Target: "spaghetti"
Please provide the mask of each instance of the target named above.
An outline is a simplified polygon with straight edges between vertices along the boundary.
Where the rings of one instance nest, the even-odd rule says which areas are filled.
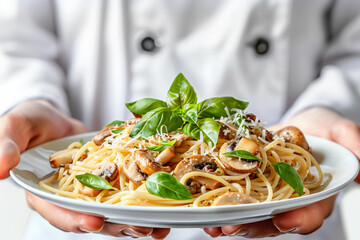
[[[235,113],[219,119],[220,128],[216,146],[212,146],[206,142],[201,134],[198,140],[179,131],[167,133],[158,133],[147,138],[139,137],[131,137],[131,133],[139,118],[134,118],[120,125],[116,124],[107,126],[96,135],[93,140],[86,143],[74,142],[62,153],[71,158],[65,164],[59,155],[53,155],[52,165],[58,164],[59,169],[57,173],[39,183],[42,188],[58,195],[89,201],[112,204],[125,205],[160,206],[189,206],[198,207],[273,201],[297,197],[310,194],[311,190],[319,187],[323,181],[323,174],[318,163],[311,154],[311,150],[300,130],[292,127],[276,132],[267,131],[260,120],[252,114],[247,114],[241,110],[236,110]],[[157,172],[167,172],[173,176],[191,192],[191,199],[176,200],[151,194],[148,190],[146,184],[146,179]],[[87,173],[91,173],[105,179],[113,189],[95,189],[84,185],[75,177]],[[278,173],[276,167],[278,163],[285,163],[296,171],[303,187],[300,191]],[[223,154],[232,151],[250,152],[255,158],[250,159]],[[309,171],[312,166],[316,169],[316,173]]]

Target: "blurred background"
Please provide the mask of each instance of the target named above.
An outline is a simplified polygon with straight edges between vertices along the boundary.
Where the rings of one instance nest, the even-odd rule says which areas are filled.
[[[198,79],[194,84],[199,93],[199,99],[209,96],[220,95],[238,96],[251,102],[250,111],[256,113],[270,125],[279,121],[282,114],[300,95],[316,77],[320,76],[318,82],[323,85],[314,85],[311,97],[306,93],[291,114],[302,108],[306,109],[312,99],[312,106],[323,106],[324,85],[329,92],[328,96],[336,99],[338,95],[351,96],[353,85],[349,84],[350,91],[340,94],[337,88],[330,89],[337,81],[342,82],[342,77],[354,76],[352,84],[358,81],[355,64],[340,60],[356,48],[360,53],[358,5],[360,1],[349,0],[295,1],[246,1],[230,1],[221,8],[208,2],[188,1],[192,7],[176,7],[181,1],[169,1],[161,7],[151,1],[95,1],[91,2],[53,1],[64,7],[58,9],[64,16],[56,15],[57,24],[67,30],[63,32],[41,31],[53,27],[45,1],[39,0],[37,5],[30,0],[25,0],[17,5],[15,0],[0,0],[0,14],[11,19],[11,15],[24,17],[24,28],[16,34],[16,28],[5,23],[1,30],[8,28],[10,37],[0,35],[5,41],[16,35],[19,40],[6,45],[7,52],[17,57],[23,56],[25,60],[53,58],[57,50],[58,38],[61,34],[59,65],[44,65],[44,77],[51,70],[60,83],[63,77],[59,70],[66,69],[66,92],[59,96],[73,96],[69,109],[65,107],[65,100],[47,89],[46,78],[42,79],[36,71],[42,68],[37,65],[26,68],[25,74],[14,76],[10,90],[0,91],[0,112],[7,112],[7,108],[27,98],[35,98],[30,93],[35,92],[44,98],[50,100],[63,111],[81,119],[94,130],[115,119],[130,117],[125,108],[117,107],[131,100],[147,97],[163,98],[168,85],[164,83],[181,71],[188,73],[189,79]],[[26,203],[24,191],[10,179],[0,180],[0,213],[0,240],[21,240],[31,212]],[[353,183],[339,197],[342,223],[346,233],[343,240],[359,240],[360,186]],[[109,87],[107,94],[97,95],[110,109],[98,107],[103,111],[91,113],[93,102],[88,99],[88,89],[98,89],[97,79]],[[335,2],[340,5],[333,14],[334,26],[325,30],[323,17],[329,18],[327,9],[333,7]],[[330,58],[322,63],[333,65],[320,72],[317,66],[324,55]],[[291,19],[287,16],[289,8],[284,3],[294,3],[292,7],[299,11]],[[338,35],[327,55],[323,54],[323,46],[328,47],[329,39]],[[6,92],[13,98],[11,104],[3,100]],[[360,113],[349,107],[346,113],[350,116]],[[275,80],[273,84],[255,84],[269,79]],[[351,107],[359,105],[355,98],[349,100]],[[290,95],[280,86],[292,86]],[[335,67],[353,70],[342,74]],[[296,46],[289,54],[287,44]],[[202,18],[198,13],[204,11],[204,5],[208,8]],[[332,108],[343,106],[329,101]],[[100,32],[95,32],[100,24],[105,24]],[[237,80],[252,79],[240,85]],[[26,87],[20,81],[29,78]],[[26,14],[15,7],[27,9]],[[87,108],[82,108],[81,103],[88,104]],[[77,15],[85,9],[87,14]],[[301,80],[309,81],[301,86]],[[123,32],[129,31],[126,39]],[[27,37],[29,45],[24,47]],[[346,34],[340,34],[342,27]],[[86,89],[81,83],[86,81]],[[33,21],[40,24],[32,26]],[[33,89],[37,84],[42,87]],[[23,89],[22,94],[15,94]],[[99,42],[104,44],[97,48]],[[44,19],[37,16],[43,14]],[[14,69],[19,66],[15,62]],[[99,2],[105,4],[97,6]],[[118,6],[123,4],[124,9]],[[332,81],[327,82],[325,77]]]

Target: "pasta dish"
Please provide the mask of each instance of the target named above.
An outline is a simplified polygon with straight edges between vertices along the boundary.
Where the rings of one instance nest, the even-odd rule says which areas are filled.
[[[248,103],[229,97],[213,98],[197,103],[196,93],[180,73],[169,90],[166,102],[149,98],[126,104],[128,108],[136,117],[123,122],[115,121],[107,125],[88,142],[81,140],[73,143],[66,149],[54,153],[49,157],[51,166],[59,169],[55,174],[39,183],[42,188],[58,195],[95,202],[124,205],[157,206],[184,206],[199,207],[244,204],[274,201],[308,195],[312,189],[320,187],[323,181],[323,174],[319,165],[311,153],[311,149],[301,131],[295,127],[288,127],[276,132],[269,132],[256,116],[245,111]],[[316,169],[316,173],[310,170],[311,166]]]

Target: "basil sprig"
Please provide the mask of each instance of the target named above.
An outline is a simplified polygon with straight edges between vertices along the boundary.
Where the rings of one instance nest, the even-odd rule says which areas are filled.
[[[140,100],[128,103],[126,103],[126,107],[133,113],[140,115],[144,115],[148,112],[157,108],[162,107],[167,107],[167,104],[163,101],[155,99],[149,98],[145,98]]]
[[[133,128],[130,135],[132,137],[139,136],[145,138],[149,137],[158,133],[166,133],[171,132],[176,130],[182,126],[183,122],[181,117],[177,115],[170,109],[166,107],[161,107],[153,110],[145,114],[137,124]]]
[[[200,119],[196,124],[189,122],[191,123],[186,123],[183,127],[183,132],[187,135],[191,136],[196,139],[201,139],[201,133],[202,135],[203,141],[207,143],[210,146],[215,147],[218,140],[218,136],[220,128],[220,124],[211,118],[206,118],[204,119]]]
[[[105,126],[105,127],[110,126],[120,126],[126,122],[123,122],[125,121],[115,120],[113,121]]]
[[[299,175],[294,168],[289,165],[289,164],[283,162],[273,163],[272,165],[279,176],[295,190],[298,194],[300,197],[303,193],[303,184]]]
[[[117,134],[123,131],[125,129],[113,129],[115,130],[111,130],[111,131],[113,134]]]
[[[117,190],[117,189],[111,186],[108,181],[105,180],[105,179],[93,174],[87,173],[79,175],[77,175],[75,176],[78,181],[84,185],[93,189],[100,190],[106,189],[110,189]]]
[[[184,133],[198,140],[203,136],[203,140],[209,145],[215,146],[217,142],[220,128],[220,124],[215,121],[223,117],[228,117],[228,113],[234,114],[236,109],[244,110],[248,106],[248,102],[244,102],[231,97],[219,97],[207,99],[197,104],[197,96],[195,91],[181,72],[173,82],[166,96],[166,102],[157,99],[147,98],[132,102],[126,104],[127,108],[136,115],[142,115],[141,119],[133,128],[130,135],[132,137],[137,137],[146,138],[159,133],[167,133],[183,129]]]
[[[162,151],[166,149],[166,148],[175,144],[176,142],[176,140],[168,141],[164,140],[166,141],[162,141],[158,142],[161,144],[149,147],[146,148],[152,151]]]
[[[231,151],[223,153],[222,155],[225,155],[233,157],[238,157],[243,159],[252,160],[256,160],[262,162],[262,160],[256,156],[249,152],[245,150],[233,150],[235,151]]]
[[[165,198],[179,200],[183,200],[192,199],[192,196],[188,189],[175,178],[175,177],[168,173],[164,172],[156,172],[148,177],[145,183],[146,188],[149,193],[160,197]]]
[[[187,104],[196,104],[197,102],[197,96],[195,91],[193,88],[182,73],[180,73],[175,79],[172,84],[167,94],[166,101],[169,108],[174,108],[181,107]]]
[[[217,98],[213,98],[207,99],[201,102],[197,105],[197,109],[199,118],[214,118],[219,119],[222,117],[228,117],[228,113],[231,115],[235,113],[234,109],[239,109],[243,110],[246,109],[249,103],[238,100],[232,97],[215,97]]]

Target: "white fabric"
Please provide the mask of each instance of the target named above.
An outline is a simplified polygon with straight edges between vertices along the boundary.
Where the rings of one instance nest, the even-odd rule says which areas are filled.
[[[42,97],[51,101],[64,111],[82,120],[93,129],[98,129],[113,119],[124,119],[130,116],[124,106],[125,102],[145,97],[164,98],[171,81],[179,72],[183,72],[193,85],[201,99],[211,96],[230,95],[250,102],[249,110],[270,124],[278,122],[285,113],[287,117],[305,108],[315,105],[325,105],[359,122],[360,111],[354,111],[354,103],[359,101],[360,81],[358,68],[360,47],[359,1],[344,0],[340,1],[320,0],[310,3],[306,1],[274,0],[243,1],[231,0],[191,1],[163,0],[141,1],[94,0],[89,1],[13,0],[0,0],[0,114],[26,99]],[[147,35],[154,37],[159,47],[154,53],[144,52],[140,47],[140,41]],[[258,55],[253,49],[258,37],[269,40],[270,48],[266,55]]]
[[[320,105],[329,107],[360,123],[360,111],[356,105],[360,100],[360,1],[342,0],[293,1],[289,0],[200,0],[196,1],[188,0],[107,0],[75,1],[53,0],[0,0],[0,115],[5,113],[14,106],[28,99],[43,98],[52,102],[64,112],[84,121],[91,129],[97,130],[114,119],[125,119],[131,116],[123,105],[127,102],[145,97],[164,98],[172,80],[179,72],[183,72],[197,91],[199,100],[209,97],[229,95],[250,102],[249,111],[253,112],[270,125],[286,119],[307,107]],[[152,36],[159,47],[152,53],[141,50],[140,43],[145,36]],[[270,49],[265,55],[259,55],[253,50],[258,38],[268,39]],[[50,227],[47,231],[57,232]]]

